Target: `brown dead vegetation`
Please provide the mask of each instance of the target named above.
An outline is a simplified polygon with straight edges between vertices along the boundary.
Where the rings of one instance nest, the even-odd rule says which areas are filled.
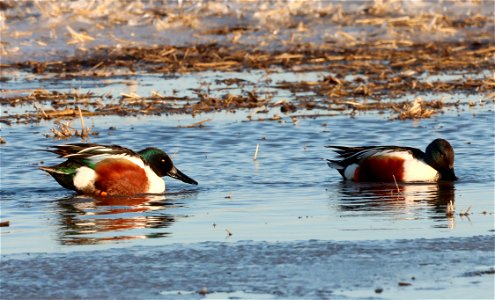
[[[487,101],[493,101],[495,93],[495,77],[489,73],[495,62],[495,43],[492,32],[494,15],[480,13],[483,3],[471,4],[473,13],[461,15],[447,12],[461,11],[467,3],[448,3],[446,10],[436,6],[423,10],[421,1],[406,5],[400,1],[368,1],[350,10],[344,5],[329,5],[325,2],[315,6],[306,1],[279,2],[264,5],[260,2],[235,2],[228,6],[224,2],[184,3],[184,7],[171,5],[164,7],[142,2],[107,0],[75,5],[49,1],[26,6],[12,1],[5,2],[5,24],[9,25],[24,15],[31,16],[33,22],[56,18],[49,40],[36,40],[36,47],[47,47],[52,40],[63,39],[69,47],[77,47],[76,55],[60,60],[25,60],[0,64],[2,70],[20,70],[42,77],[50,76],[53,80],[79,78],[98,80],[120,76],[137,76],[148,73],[170,75],[208,71],[230,72],[235,71],[264,70],[267,74],[265,82],[251,82],[236,77],[217,81],[235,91],[198,89],[196,97],[179,97],[154,93],[146,96],[132,93],[116,95],[80,94],[77,90],[63,92],[40,89],[17,94],[5,93],[0,95],[0,105],[8,107],[33,105],[34,110],[23,113],[4,112],[0,117],[2,123],[71,119],[79,116],[76,107],[81,107],[81,116],[110,115],[148,115],[182,113],[193,114],[225,110],[249,109],[255,112],[265,112],[272,108],[279,108],[281,113],[294,115],[300,110],[315,110],[320,115],[332,115],[336,113],[375,110],[391,114],[393,119],[427,118],[447,107],[464,105],[468,103],[417,100],[417,96],[443,94],[484,94]],[[110,40],[118,42],[118,46],[101,43],[109,36],[101,32],[133,24],[151,27],[158,32],[178,28],[195,31],[196,42],[185,45],[140,45],[110,34]],[[31,33],[17,31],[5,26],[0,30],[8,39],[0,44],[0,51],[6,59],[20,51],[15,45],[15,40],[29,45]],[[270,74],[276,72],[296,73],[319,72],[322,78],[315,81],[271,81]],[[85,28],[63,22],[65,16],[76,16],[95,26]],[[293,94],[290,100],[273,100],[277,92],[263,92],[268,88]],[[219,26],[207,21],[220,16],[234,20]],[[7,82],[12,79],[2,71],[1,82]],[[56,26],[64,32],[63,36],[57,35]],[[449,79],[446,75],[457,75],[456,79]],[[324,28],[333,28],[331,34]],[[244,17],[238,19],[240,11]],[[470,107],[476,106],[471,100]]]
[[[249,69],[267,69],[279,67],[295,72],[324,71],[333,71],[340,77],[351,74],[367,75],[377,79],[389,79],[396,83],[406,82],[410,79],[426,72],[430,75],[460,70],[473,73],[491,68],[494,62],[495,46],[488,41],[467,43],[453,42],[431,43],[407,43],[403,44],[378,42],[356,44],[351,47],[336,47],[332,45],[314,46],[310,44],[300,44],[285,50],[269,52],[257,49],[245,49],[232,45],[204,44],[188,47],[167,46],[114,48],[110,47],[99,47],[89,54],[64,61],[50,61],[46,62],[28,61],[2,65],[2,67],[26,70],[38,74],[51,73],[58,74],[59,78],[88,77],[94,78],[115,76],[118,69],[128,69],[128,75],[134,75],[137,70],[150,73],[162,73],[166,74],[195,72],[207,70],[224,71],[239,71]],[[125,74],[119,71],[118,75]]]

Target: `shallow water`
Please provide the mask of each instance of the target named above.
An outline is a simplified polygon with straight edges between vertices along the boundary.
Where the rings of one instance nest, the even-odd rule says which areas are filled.
[[[2,229],[2,253],[42,252],[102,249],[138,245],[161,245],[169,243],[191,243],[207,241],[235,242],[241,240],[270,241],[288,241],[314,239],[327,240],[377,240],[382,239],[456,237],[489,234],[493,227],[494,173],[493,114],[489,109],[473,114],[466,112],[454,117],[451,113],[420,121],[389,122],[373,115],[363,115],[356,118],[342,117],[302,119],[295,125],[291,122],[241,122],[239,114],[218,113],[204,128],[177,128],[199,120],[184,116],[129,118],[108,117],[93,119],[100,135],[92,138],[92,142],[123,145],[133,149],[157,145],[169,153],[179,169],[199,182],[199,186],[190,186],[166,177],[167,195],[126,199],[96,199],[80,196],[62,188],[50,177],[36,168],[41,164],[50,165],[59,161],[54,155],[40,150],[55,143],[42,135],[50,130],[44,124],[12,126],[2,130],[7,142],[2,148],[2,220],[10,220],[11,226]],[[334,156],[324,145],[398,144],[424,148],[433,138],[447,138],[456,150],[456,172],[460,180],[452,184],[400,184],[398,188],[393,184],[357,184],[342,181],[339,174],[327,166],[324,159]],[[455,204],[456,214],[449,218],[446,213],[446,205],[450,200]],[[252,159],[258,143],[259,153],[257,160]],[[469,216],[458,215],[469,209]],[[104,129],[115,125],[116,130]]]
[[[1,221],[10,220],[10,227],[1,227],[2,276],[9,273],[9,280],[0,286],[1,292],[14,298],[32,295],[41,298],[67,297],[200,298],[198,291],[203,287],[209,288],[205,298],[329,298],[376,298],[459,297],[493,298],[494,166],[494,131],[493,102],[483,102],[484,95],[435,95],[422,97],[462,103],[459,107],[445,107],[443,113],[428,119],[409,121],[389,121],[390,113],[344,111],[340,116],[311,118],[307,116],[321,111],[299,111],[297,120],[274,109],[255,114],[251,111],[219,112],[206,114],[123,117],[112,116],[85,118],[99,135],[91,137],[91,142],[122,145],[137,150],[150,146],[160,147],[169,153],[179,169],[200,183],[195,187],[166,177],[167,194],[129,198],[95,198],[78,195],[61,187],[37,167],[61,162],[56,156],[43,150],[52,145],[80,140],[58,141],[48,138],[53,123],[2,125],[1,135],[8,142],[0,146]],[[452,142],[456,154],[455,169],[459,180],[454,183],[428,184],[376,184],[344,182],[336,171],[327,166],[325,159],[335,156],[325,145],[364,145],[395,144],[423,148],[437,136]],[[260,92],[274,93],[273,101],[294,97],[289,92],[273,89],[263,72],[239,73],[204,72],[182,78],[146,76],[131,79],[110,81],[100,85],[94,82],[38,81],[27,82],[20,75],[21,88],[5,82],[6,89],[36,89],[41,83],[46,88],[64,91],[77,87],[81,93],[89,91],[117,95],[132,92],[147,96],[153,89],[170,95],[176,87],[180,96],[194,97],[193,91],[209,79],[212,94],[226,87],[212,82],[216,79],[241,78],[256,82]],[[110,282],[119,268],[127,279],[166,268],[167,274],[142,281],[138,288],[133,280],[121,283],[129,293],[116,295]],[[273,73],[270,78],[275,82],[297,80],[318,80],[319,73],[296,74]],[[191,266],[224,274],[210,279],[202,272],[184,274]],[[2,112],[15,113],[33,109],[27,105],[13,108],[2,107]],[[248,114],[254,116],[253,120],[270,118],[276,113],[282,117],[279,121],[247,121]],[[80,263],[76,270],[67,274],[60,270],[71,267],[75,257]],[[190,124],[207,119],[203,127],[186,128]],[[455,213],[447,215],[447,203],[455,204]],[[219,261],[204,260],[211,255],[229,258]],[[133,274],[126,272],[126,260],[132,261]],[[412,283],[413,287],[399,287],[400,280]],[[99,291],[87,285],[79,285],[83,282],[93,282]],[[257,160],[252,160],[258,143],[259,149]],[[474,108],[464,105],[469,101],[476,101]],[[82,278],[91,273],[103,275],[90,278]],[[248,260],[234,264],[240,257]],[[433,285],[437,278],[447,278]],[[315,263],[304,260],[308,255]]]

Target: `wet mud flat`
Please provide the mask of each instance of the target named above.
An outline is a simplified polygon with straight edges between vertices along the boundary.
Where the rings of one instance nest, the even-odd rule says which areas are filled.
[[[202,2],[161,6],[150,3],[109,1],[87,5],[44,3],[10,3],[4,6],[3,50],[1,106],[12,108],[3,111],[0,121],[5,124],[38,122],[42,120],[58,121],[80,116],[118,115],[197,114],[218,111],[236,111],[240,109],[262,112],[272,109],[277,112],[261,119],[278,120],[281,114],[295,117],[308,111],[314,115],[354,114],[360,111],[384,112],[393,119],[427,118],[447,107],[475,107],[494,100],[495,82],[490,70],[495,50],[493,35],[493,8],[486,2],[470,3],[450,3],[425,7],[422,2],[404,4],[372,2],[367,3],[349,2],[286,3],[234,2],[229,5],[217,2]],[[115,90],[118,83],[130,85],[145,74],[153,74],[164,83],[157,89],[125,92]],[[205,72],[225,75],[217,79],[204,80],[186,90],[174,88],[172,79],[188,75],[197,76]],[[473,96],[466,101],[448,98],[454,94]],[[115,5],[120,9],[120,16],[109,14]],[[253,81],[247,72],[263,73]],[[19,21],[24,17],[29,19],[28,25]],[[286,73],[300,77],[276,76]]]
[[[251,299],[294,298],[326,299],[331,298],[415,299],[420,298],[463,298],[492,299],[494,295],[493,286],[494,268],[493,245],[495,240],[493,234],[463,238],[453,238],[349,242],[321,241],[314,240],[272,243],[243,241],[231,244],[207,242],[196,244],[153,247],[135,247],[92,252],[76,252],[56,254],[20,254],[2,257],[1,272],[8,275],[0,287],[1,294],[11,299],[20,298],[136,298],[213,299],[234,297]]]
[[[368,43],[349,47],[338,47],[332,46],[315,48],[296,45],[282,52],[249,51],[245,49],[214,44],[185,47],[122,49],[99,50],[87,57],[71,61],[48,63],[31,62],[5,66],[22,70],[43,69],[35,72],[35,80],[48,87],[65,82],[69,83],[75,78],[96,83],[103,78],[115,78],[116,68],[126,64],[130,68],[140,68],[146,74],[164,74],[159,80],[166,86],[171,74],[186,74],[208,72],[223,74],[222,78],[203,82],[185,92],[170,88],[160,91],[149,91],[147,96],[135,92],[114,94],[93,89],[63,91],[50,89],[40,89],[8,90],[0,99],[1,103],[14,108],[32,105],[34,109],[21,113],[17,110],[5,111],[0,121],[7,124],[38,122],[42,120],[60,120],[79,116],[185,114],[195,115],[203,113],[222,111],[234,112],[241,109],[262,112],[272,109],[283,115],[297,117],[302,113],[313,112],[314,116],[369,111],[393,114],[392,119],[427,118],[445,108],[473,107],[494,101],[495,82],[488,71],[493,62],[494,48],[489,43],[468,45],[452,43],[438,44],[415,44],[382,48],[379,44]],[[448,99],[444,96],[423,98],[431,94],[444,95],[453,94],[473,95],[471,100],[463,102]],[[275,79],[276,74],[290,73],[302,77],[309,73],[312,80]],[[254,82],[242,72],[247,70],[266,74]],[[123,72],[119,76],[139,78],[140,74]],[[109,88],[118,81],[107,80]],[[45,72],[50,74],[48,79],[42,79]],[[166,58],[173,53],[174,58]],[[273,115],[270,120],[278,120]],[[102,71],[95,71],[95,66]]]

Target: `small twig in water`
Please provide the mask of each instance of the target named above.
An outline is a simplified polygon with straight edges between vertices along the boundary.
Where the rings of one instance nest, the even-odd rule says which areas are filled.
[[[464,213],[461,209],[461,213],[460,211],[459,216],[462,216],[460,217],[464,216],[468,217],[470,215],[470,211],[472,206],[469,206],[465,212]]]
[[[212,119],[205,119],[207,120],[203,120],[189,125],[183,126],[178,126],[178,128],[192,128],[197,127],[202,128],[204,127],[204,123],[212,121]]]

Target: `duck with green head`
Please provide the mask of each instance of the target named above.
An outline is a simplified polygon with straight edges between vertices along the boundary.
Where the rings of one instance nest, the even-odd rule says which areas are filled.
[[[48,167],[40,167],[40,169],[50,174],[62,187],[86,194],[94,194],[102,196],[113,195],[156,194],[165,192],[165,181],[160,177],[169,176],[187,183],[197,185],[197,182],[177,169],[168,155],[160,149],[152,147],[146,148],[138,152],[116,145],[104,145],[88,143],[77,143],[54,146],[50,151],[68,160],[60,164]]]

